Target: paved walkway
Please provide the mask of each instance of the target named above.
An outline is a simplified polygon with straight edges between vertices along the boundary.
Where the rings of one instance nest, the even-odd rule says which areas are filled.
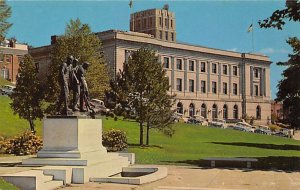
[[[90,190],[94,189],[113,190],[211,190],[222,189],[227,190],[232,189],[239,190],[243,189],[256,190],[300,190],[300,172],[295,172],[269,171],[230,169],[221,169],[209,168],[209,169],[193,167],[173,166],[166,166],[168,169],[168,176],[161,180],[148,184],[138,186],[134,185],[129,185],[101,183],[89,183],[82,185],[72,185],[69,187],[61,188],[61,190]]]
[[[168,168],[168,176],[161,180],[151,183],[138,186],[138,185],[111,184],[107,183],[89,183],[80,185],[75,184],[59,189],[62,190],[94,190],[98,189],[105,190],[214,190],[219,189],[230,190],[234,189],[235,190],[247,189],[252,190],[300,190],[300,172],[269,171],[233,169],[207,168],[203,168],[183,166],[164,166]],[[13,167],[10,164],[21,162],[21,160],[28,157],[0,157],[0,174],[13,173],[31,169],[31,167]]]

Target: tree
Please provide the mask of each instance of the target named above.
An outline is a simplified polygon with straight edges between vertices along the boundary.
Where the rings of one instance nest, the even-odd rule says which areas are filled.
[[[300,81],[300,45],[300,40],[296,37],[290,37],[286,42],[293,48],[293,54],[289,54],[289,60],[285,62],[278,62],[277,65],[286,66],[286,69],[282,72],[283,79],[279,81],[278,86],[277,84],[278,89],[276,101],[283,101],[284,110],[288,110],[288,114],[287,118],[293,127],[300,127]],[[282,28],[285,24],[285,20],[300,22],[300,2],[295,0],[286,0],[286,8],[282,10],[277,10],[273,13],[271,17],[263,21],[259,21],[260,27],[265,28],[276,28],[282,31]]]
[[[34,120],[38,119],[42,119],[43,117],[42,103],[43,97],[39,80],[37,76],[36,68],[33,59],[30,55],[25,55],[23,60],[20,65],[18,73],[16,87],[13,92],[11,96],[12,100],[11,106],[14,111],[14,114],[18,114],[20,118],[26,119],[29,123],[31,131],[34,132],[35,130]]]
[[[90,27],[86,24],[82,24],[78,18],[76,21],[72,20],[67,24],[64,36],[59,36],[55,44],[53,45],[51,53],[51,63],[49,69],[48,82],[47,89],[48,93],[47,100],[52,103],[48,110],[52,111],[55,106],[55,102],[59,92],[58,77],[59,67],[62,62],[65,61],[66,57],[72,55],[76,58],[78,58],[80,62],[88,61],[90,64],[88,71],[86,75],[87,81],[89,88],[89,95],[94,98],[103,99],[105,90],[109,90],[109,78],[102,50],[102,45],[100,40],[95,34],[91,32]]]
[[[134,117],[139,124],[140,128],[140,145],[144,145],[144,124],[147,123],[147,133],[149,138],[149,132],[150,126],[156,126],[161,128],[161,130],[165,129],[170,123],[168,119],[171,107],[172,107],[172,96],[168,95],[169,84],[166,74],[158,60],[157,56],[155,56],[155,52],[146,48],[142,48],[137,51],[132,53],[132,54],[128,61],[124,63],[123,70],[118,73],[116,77],[116,80],[111,83],[111,87],[116,97],[117,102],[125,112]],[[164,117],[157,117],[159,116],[166,116]]]
[[[7,20],[11,15],[11,8],[7,5],[5,0],[1,0],[0,3],[0,42],[2,42],[5,38],[5,34],[6,36],[7,31],[12,25],[11,23],[7,22]]]

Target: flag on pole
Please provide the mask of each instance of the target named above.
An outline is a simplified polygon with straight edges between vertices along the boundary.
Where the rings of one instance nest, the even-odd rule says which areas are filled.
[[[130,8],[132,8],[133,4],[133,2],[134,1],[130,0],[129,5]]]
[[[248,29],[247,31],[248,33],[253,31],[253,24],[251,24]]]

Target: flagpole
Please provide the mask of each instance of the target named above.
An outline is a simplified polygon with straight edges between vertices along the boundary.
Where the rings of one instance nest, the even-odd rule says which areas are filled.
[[[252,51],[254,54],[254,31],[253,18],[252,19]]]

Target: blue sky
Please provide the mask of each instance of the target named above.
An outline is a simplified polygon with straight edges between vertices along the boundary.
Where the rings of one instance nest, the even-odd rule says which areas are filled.
[[[276,97],[277,88],[276,87],[277,83],[281,78],[281,73],[284,68],[276,66],[275,62],[287,60],[291,49],[285,42],[289,37],[294,36],[300,37],[300,23],[288,23],[281,31],[274,29],[260,29],[256,21],[269,17],[275,10],[284,8],[285,1],[188,1],[164,1],[140,0],[134,2],[134,11],[138,11],[153,8],[162,8],[164,4],[169,4],[170,10],[175,12],[176,17],[177,37],[177,41],[195,44],[203,46],[248,53],[252,51],[252,35],[247,30],[253,19],[254,29],[254,51],[268,55],[273,63],[271,66],[271,88],[272,98]],[[19,42],[25,42],[36,47],[50,44],[50,35],[63,34],[66,24],[69,20],[78,18],[84,23],[89,24],[93,32],[97,32],[110,29],[129,30],[129,22],[130,10],[128,5],[130,0],[122,1],[55,1],[7,1],[12,8],[12,17],[8,20],[14,24],[8,33],[8,37],[16,37]]]

